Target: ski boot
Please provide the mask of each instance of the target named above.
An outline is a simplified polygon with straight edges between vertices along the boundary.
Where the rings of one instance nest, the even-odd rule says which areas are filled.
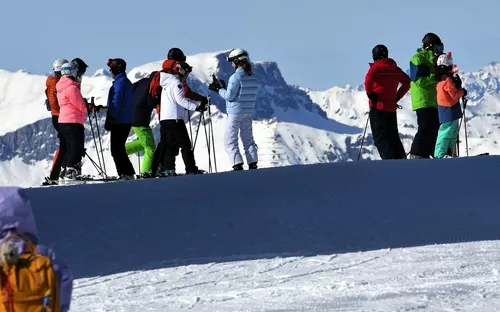
[[[249,166],[249,170],[253,170],[258,168],[257,166],[257,162],[252,162],[254,163],[250,163]]]
[[[233,169],[233,171],[240,171],[244,170],[243,165],[243,163],[238,163],[240,164],[237,164],[232,167]]]

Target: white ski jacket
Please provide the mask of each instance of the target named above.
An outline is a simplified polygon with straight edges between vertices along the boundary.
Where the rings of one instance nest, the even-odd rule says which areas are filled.
[[[181,80],[177,76],[167,73],[162,72],[160,75],[160,86],[162,87],[161,98],[160,120],[171,120],[180,119],[185,120],[186,110],[195,111],[199,103],[186,98],[184,92]]]

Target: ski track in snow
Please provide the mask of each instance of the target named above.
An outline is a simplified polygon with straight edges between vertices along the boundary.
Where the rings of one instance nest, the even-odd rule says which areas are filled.
[[[500,241],[466,243],[374,251],[311,257],[292,257],[228,262],[181,266],[156,270],[128,272],[109,276],[81,279],[76,281],[73,296],[72,311],[271,311],[492,311],[500,310],[499,255]]]

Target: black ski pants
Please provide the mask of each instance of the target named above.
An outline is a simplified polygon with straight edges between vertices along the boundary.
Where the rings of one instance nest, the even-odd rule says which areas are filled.
[[[61,172],[61,167],[66,167],[65,162],[65,158],[67,150],[67,146],[66,141],[64,136],[59,129],[59,125],[58,120],[59,116],[52,116],[52,122],[53,126],[57,133],[57,137],[59,141],[59,146],[55,156],[54,155],[53,163],[50,174],[49,178],[52,180],[58,180]]]
[[[58,125],[61,134],[66,143],[66,154],[64,158],[64,163],[66,167],[71,167],[75,168],[81,166],[81,161],[85,154],[85,142],[84,125],[77,123],[59,123]]]
[[[192,146],[186,126],[183,120],[163,120],[160,122],[161,128],[161,137],[160,142],[163,146],[163,155],[162,170],[175,170],[175,158],[179,153],[179,149],[181,149],[182,156],[185,166],[186,174],[198,172],[198,169],[195,162],[194,153],[192,149]]]
[[[125,144],[131,130],[132,124],[115,123],[110,126],[111,146],[111,154],[113,158],[118,175],[134,175],[135,171],[132,164],[126,151]]]
[[[429,158],[434,155],[434,152],[439,128],[440,126],[438,112],[438,108],[423,108],[416,110],[418,127],[418,130],[413,140],[410,152],[412,155],[416,155],[425,158]]]
[[[370,125],[371,127],[375,145],[380,155],[381,159],[403,159],[407,157],[402,143],[400,139],[397,123],[397,112],[389,112],[372,109],[370,112]]]

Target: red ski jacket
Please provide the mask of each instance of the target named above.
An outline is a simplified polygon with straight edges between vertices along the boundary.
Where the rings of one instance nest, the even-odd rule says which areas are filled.
[[[368,95],[375,93],[377,94],[377,102],[375,108],[378,110],[390,112],[396,112],[397,108],[397,102],[410,90],[410,78],[404,71],[399,68],[394,60],[390,58],[385,58],[369,64],[371,65],[365,77],[365,90]],[[373,101],[369,99],[369,107],[373,109]],[[400,83],[403,85],[398,89]]]

